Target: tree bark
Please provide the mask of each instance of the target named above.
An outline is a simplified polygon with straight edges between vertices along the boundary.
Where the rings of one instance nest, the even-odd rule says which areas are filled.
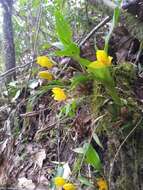
[[[0,0],[1,5],[2,3],[3,11],[3,46],[4,50],[3,52],[4,56],[5,68],[6,71],[15,67],[16,63],[15,62],[15,48],[13,34],[12,16],[12,14],[13,0]],[[15,73],[10,74],[7,79],[8,82],[15,78],[16,77]]]

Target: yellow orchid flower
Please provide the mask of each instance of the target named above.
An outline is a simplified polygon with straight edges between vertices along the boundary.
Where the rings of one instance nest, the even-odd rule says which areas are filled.
[[[89,64],[89,67],[92,68],[96,69],[103,68],[110,66],[112,64],[112,60],[113,58],[112,57],[107,55],[107,53],[103,50],[97,50],[96,53],[97,61],[94,61]]]
[[[54,182],[55,186],[58,187],[62,187],[66,182],[64,178],[62,177],[55,177]]]
[[[54,99],[58,101],[61,101],[66,100],[67,97],[63,89],[62,89],[58,87],[54,87],[52,90]]]
[[[108,186],[106,180],[102,179],[104,178],[99,178],[97,181],[97,183],[99,190],[108,190]]]
[[[66,190],[76,190],[76,188],[74,184],[70,183],[67,183],[63,185],[63,189]]]
[[[53,75],[47,71],[40,71],[38,74],[39,78],[50,80],[54,79],[53,78]]]
[[[38,57],[37,58],[37,64],[38,64],[43,67],[52,68],[53,64],[51,60],[46,56],[40,56]]]

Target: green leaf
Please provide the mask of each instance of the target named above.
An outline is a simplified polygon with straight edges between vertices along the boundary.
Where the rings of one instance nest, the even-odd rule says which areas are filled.
[[[30,89],[34,89],[38,87],[39,83],[38,80],[34,79],[32,80],[30,80],[28,84],[28,86]]]
[[[91,144],[87,143],[86,143],[82,146],[84,147],[80,147],[73,150],[74,152],[85,155],[85,160],[87,163],[92,165],[96,170],[100,170],[101,168],[101,162],[98,154],[94,148],[93,148]]]
[[[100,141],[96,133],[94,133],[93,136],[94,141],[103,149],[103,146]]]
[[[70,45],[68,44],[72,43],[72,31],[69,24],[60,11],[56,11],[55,13],[56,25],[56,31],[61,42],[65,45]]]
[[[85,153],[85,149],[82,147],[77,148],[73,149],[74,152],[80,154],[84,154]]]
[[[86,75],[81,74],[74,76],[71,80],[71,88],[75,88],[77,86],[81,83],[83,84],[87,82],[88,80],[89,82],[89,75]]]
[[[91,62],[88,60],[84,58],[82,58],[78,55],[79,56],[74,57],[75,60],[79,62],[82,66],[88,67],[88,66]]]
[[[42,50],[46,50],[52,47],[53,46],[49,43],[45,43],[40,46],[40,47]]]
[[[91,74],[92,72],[94,76],[96,80],[97,80],[103,83],[104,84],[114,87],[115,85],[114,86],[114,81],[111,75],[109,68],[105,67],[104,68],[100,68],[94,69],[96,68],[90,68],[89,66],[88,70]]]
[[[61,50],[64,50],[64,45],[60,42],[55,42],[51,44],[53,45],[53,46]]]
[[[67,0],[54,0],[54,4],[55,6],[58,10],[62,10],[66,1]]]
[[[120,9],[117,7],[116,9],[115,7],[113,19],[113,24],[114,26],[118,23],[120,14]]]
[[[105,39],[105,47],[104,48],[107,53],[108,51],[109,41],[113,31],[115,27],[118,23],[120,14],[120,6],[122,1],[120,1],[119,0],[118,5],[114,10],[113,19],[112,20],[112,24],[110,28],[109,32]]]
[[[64,83],[60,80],[52,80],[54,81],[50,81],[48,84],[48,86],[53,86],[51,85],[56,86],[64,86]]]
[[[67,116],[71,116],[72,115],[72,111],[73,111],[70,103],[66,105],[65,114]]]
[[[17,81],[13,81],[9,83],[8,86],[11,87],[17,87],[18,83]]]
[[[90,182],[88,179],[82,176],[79,176],[78,179],[81,183],[89,187],[93,187],[93,184],[91,183]]]
[[[83,146],[85,146],[87,150],[85,156],[86,154],[86,161],[87,163],[92,165],[96,170],[100,170],[101,168],[101,162],[98,154],[94,148],[93,148],[91,144],[87,143]]]
[[[74,100],[70,102],[66,104],[66,105],[62,107],[60,113],[59,112],[59,117],[60,117],[64,115],[67,117],[70,117],[68,118],[75,116],[77,105],[75,100]]]
[[[19,2],[21,6],[24,6],[27,2],[27,0],[20,0]]]
[[[17,98],[18,100],[19,95],[20,97],[21,91],[22,90],[18,90],[12,100],[13,103]]]
[[[33,0],[32,2],[32,6],[35,8],[39,7],[40,3],[40,0]]]
[[[74,57],[79,55],[80,54],[80,50],[78,46],[74,43],[69,44],[68,46],[64,46],[66,47],[62,50],[61,51],[57,51],[55,52],[57,56],[67,56]]]

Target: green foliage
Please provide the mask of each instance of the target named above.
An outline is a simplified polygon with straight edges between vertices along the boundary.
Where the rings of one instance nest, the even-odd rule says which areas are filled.
[[[90,181],[86,178],[82,176],[79,176],[78,179],[82,184],[87,186],[88,187],[94,187],[92,183],[90,183]]]
[[[63,46],[63,49],[59,51],[56,51],[56,55],[59,56],[67,56],[74,57],[79,56],[80,51],[76,44],[72,41],[72,31],[69,24],[60,12],[56,12],[55,16],[56,20],[56,30],[61,44],[62,42]]]
[[[39,7],[39,6],[41,2],[40,0],[33,0],[32,3],[33,8],[35,8]]]
[[[103,146],[100,141],[99,138],[95,132],[93,135],[93,137],[94,141],[98,144],[97,145],[103,149]]]
[[[59,41],[60,39],[60,44],[63,43],[62,50],[58,51],[56,51],[56,55],[59,56],[69,56],[73,58],[75,60],[79,62],[82,66],[86,66],[90,63],[89,61],[85,59],[80,57],[80,48],[73,42],[72,37],[72,31],[70,26],[68,22],[60,11],[56,11],[55,15],[56,23],[56,30],[58,35]]]
[[[101,162],[98,154],[91,144],[87,143],[86,142],[83,146],[83,147],[78,148],[74,149],[74,152],[81,154],[83,154],[84,160],[87,163],[93,166],[96,170],[100,170],[101,168]]]
[[[85,155],[86,157],[86,161],[87,163],[92,165],[96,170],[100,170],[101,168],[101,162],[98,154],[91,144],[86,143],[84,146],[85,146],[85,151],[86,151]]]
[[[120,99],[117,94],[115,89],[115,85],[113,77],[111,75],[110,71],[108,67],[104,67],[100,69],[94,69],[89,67],[90,61],[89,61],[86,59],[80,57],[80,51],[78,47],[72,40],[72,34],[71,29],[68,22],[64,17],[60,11],[59,11],[55,13],[56,23],[56,30],[61,43],[62,43],[64,47],[65,48],[59,51],[56,51],[56,55],[61,56],[70,56],[81,64],[81,67],[88,67],[88,71],[88,72],[93,74],[93,78],[102,82],[105,87],[107,88],[108,92],[117,105],[121,105],[121,103]],[[106,52],[108,50],[108,46],[109,40],[114,28],[118,21],[120,12],[119,7],[117,7],[114,12],[113,20],[112,22],[112,26],[106,38],[105,43],[105,48]]]
[[[54,6],[55,6],[57,10],[62,10],[65,4],[66,0],[54,0]]]
[[[35,90],[35,92],[29,97],[28,102],[31,106],[30,107],[33,105],[35,105],[40,97],[41,97],[46,93],[48,93],[51,89],[55,87],[60,87],[58,86],[63,87],[65,86],[64,83],[63,83],[59,80],[54,80],[50,82],[46,85],[44,85]]]
[[[21,57],[29,61],[33,56],[31,51],[35,50],[35,54],[39,53],[41,54],[44,50],[50,48],[46,44],[50,44],[52,45],[54,41],[57,41],[57,37],[55,31],[55,15],[57,15],[57,20],[59,24],[57,31],[59,37],[60,35],[60,42],[62,39],[62,43],[67,43],[67,47],[64,49],[70,51],[71,46],[76,46],[71,44],[69,49],[67,41],[72,41],[73,33],[70,26],[63,22],[64,17],[64,13],[66,13],[66,20],[71,22],[74,33],[78,36],[80,32],[84,32],[81,30],[82,26],[81,21],[84,15],[84,25],[86,24],[85,19],[87,19],[84,14],[85,10],[84,1],[80,4],[79,8],[75,0],[72,1],[58,0],[49,1],[47,0],[41,2],[40,0],[31,0],[27,1],[23,0],[15,1],[15,13],[13,16],[14,31],[14,35],[16,51],[16,56],[18,63],[20,57]],[[83,9],[80,11],[83,15],[79,17],[79,9]],[[62,34],[60,28],[64,27],[63,28],[64,32]],[[75,53],[75,47],[72,47],[72,49]],[[62,12],[62,15],[59,16],[59,12]],[[41,9],[41,16],[40,13],[40,7]],[[55,9],[57,10],[55,13]]]
[[[76,100],[72,100],[71,102],[67,103],[66,104],[66,105],[62,107],[60,113],[59,112],[59,117],[61,117],[65,116],[70,118],[75,116],[77,107],[77,103]]]
[[[70,45],[65,45],[65,48],[64,49],[60,51],[56,51],[56,55],[59,56],[66,56],[75,57],[79,55],[80,51],[76,44],[71,42],[71,43],[68,44]]]
[[[120,9],[121,1],[118,1],[118,5],[114,10],[113,18],[112,19],[112,24],[108,34],[105,39],[105,47],[104,48],[107,53],[108,51],[108,47],[110,38],[115,27],[118,23],[120,14]]]
[[[56,31],[58,35],[59,39],[65,46],[70,46],[68,45],[72,43],[72,31],[68,23],[65,19],[63,15],[62,15],[60,11],[56,11],[55,13],[56,25]]]
[[[80,84],[84,84],[88,81],[92,79],[92,77],[90,75],[86,74],[87,75],[83,74],[79,74],[74,76],[73,77],[71,80],[71,89],[77,88],[76,87]]]
[[[27,0],[19,0],[20,5],[22,6],[26,4],[27,2]]]
[[[21,93],[22,87],[23,85],[19,83],[17,82],[19,81],[12,81],[14,82],[10,82],[7,86],[7,87],[6,91],[3,92],[5,95],[6,96],[10,99],[8,100],[12,100],[10,101],[15,102],[17,100]]]
[[[116,92],[114,80],[111,74],[112,68],[104,67],[100,69],[94,69],[89,67],[90,61],[80,56],[80,49],[73,39],[74,31],[73,33],[72,28],[69,23],[68,15],[65,16],[63,9],[63,5],[65,4],[65,1],[56,0],[54,1],[55,5],[49,6],[48,1],[41,6],[47,9],[42,10],[42,14],[46,17],[41,16],[39,22],[40,28],[39,32],[38,30],[37,21],[40,18],[36,14],[39,10],[39,6],[41,5],[39,0],[32,0],[28,2],[24,0],[20,0],[20,17],[18,20],[15,16],[14,22],[16,30],[16,36],[18,37],[20,32],[20,38],[16,38],[16,52],[20,55],[22,48],[28,48],[33,51],[35,51],[35,42],[37,46],[37,52],[42,50],[42,52],[48,49],[52,46],[54,46],[59,49],[54,52],[56,56],[67,56],[72,58],[78,62],[81,66],[85,73],[74,76],[71,80],[71,89],[75,88],[80,84],[84,84],[88,81],[96,80],[104,85],[114,101],[118,104],[120,104],[120,100]],[[65,84],[58,80],[54,80],[50,82],[46,85],[41,86],[35,90],[38,86],[36,85],[38,84],[37,80],[29,81],[28,88],[33,89],[33,94],[29,97],[28,102],[27,110],[32,111],[32,106],[36,104],[38,99],[46,93],[50,93],[53,87],[62,87],[66,88]],[[82,166],[82,161],[87,164],[93,167],[96,171],[100,171],[102,167],[101,161],[99,156],[97,152],[91,144],[86,142],[83,146],[74,150],[75,152],[80,154],[81,161],[80,165],[78,169],[80,170]],[[74,117],[79,103],[75,100],[71,99],[71,101],[67,99],[67,103],[62,107],[58,116],[61,118],[68,117],[69,119]],[[108,48],[109,40],[115,26],[117,25],[120,13],[119,7],[115,8],[111,27],[109,32],[105,40],[105,49],[108,53]],[[85,177],[79,176],[80,182],[85,185],[91,187],[93,186]],[[92,133],[92,138],[103,150],[103,146],[100,141],[96,133]],[[14,88],[14,101],[19,97],[21,91]],[[58,176],[63,174],[63,169],[62,167],[58,169]],[[28,29],[28,37],[24,35],[23,29],[27,31]],[[24,12],[25,8],[30,10],[30,15],[29,13]],[[37,30],[38,32],[38,42],[35,41],[37,34]],[[104,105],[103,101],[104,97],[100,96],[101,101]],[[31,21],[24,19],[31,17]],[[116,112],[115,108],[112,115]],[[30,9],[30,3],[33,7]],[[21,24],[21,19],[23,21]],[[13,89],[10,91],[13,92]],[[36,73],[32,73],[33,75]]]

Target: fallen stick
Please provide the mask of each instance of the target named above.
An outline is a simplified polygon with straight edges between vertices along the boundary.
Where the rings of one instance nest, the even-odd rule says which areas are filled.
[[[111,20],[111,17],[108,16],[96,26],[91,30],[83,40],[79,43],[79,47],[80,47],[85,44],[86,41],[96,32],[102,27],[106,24]]]

